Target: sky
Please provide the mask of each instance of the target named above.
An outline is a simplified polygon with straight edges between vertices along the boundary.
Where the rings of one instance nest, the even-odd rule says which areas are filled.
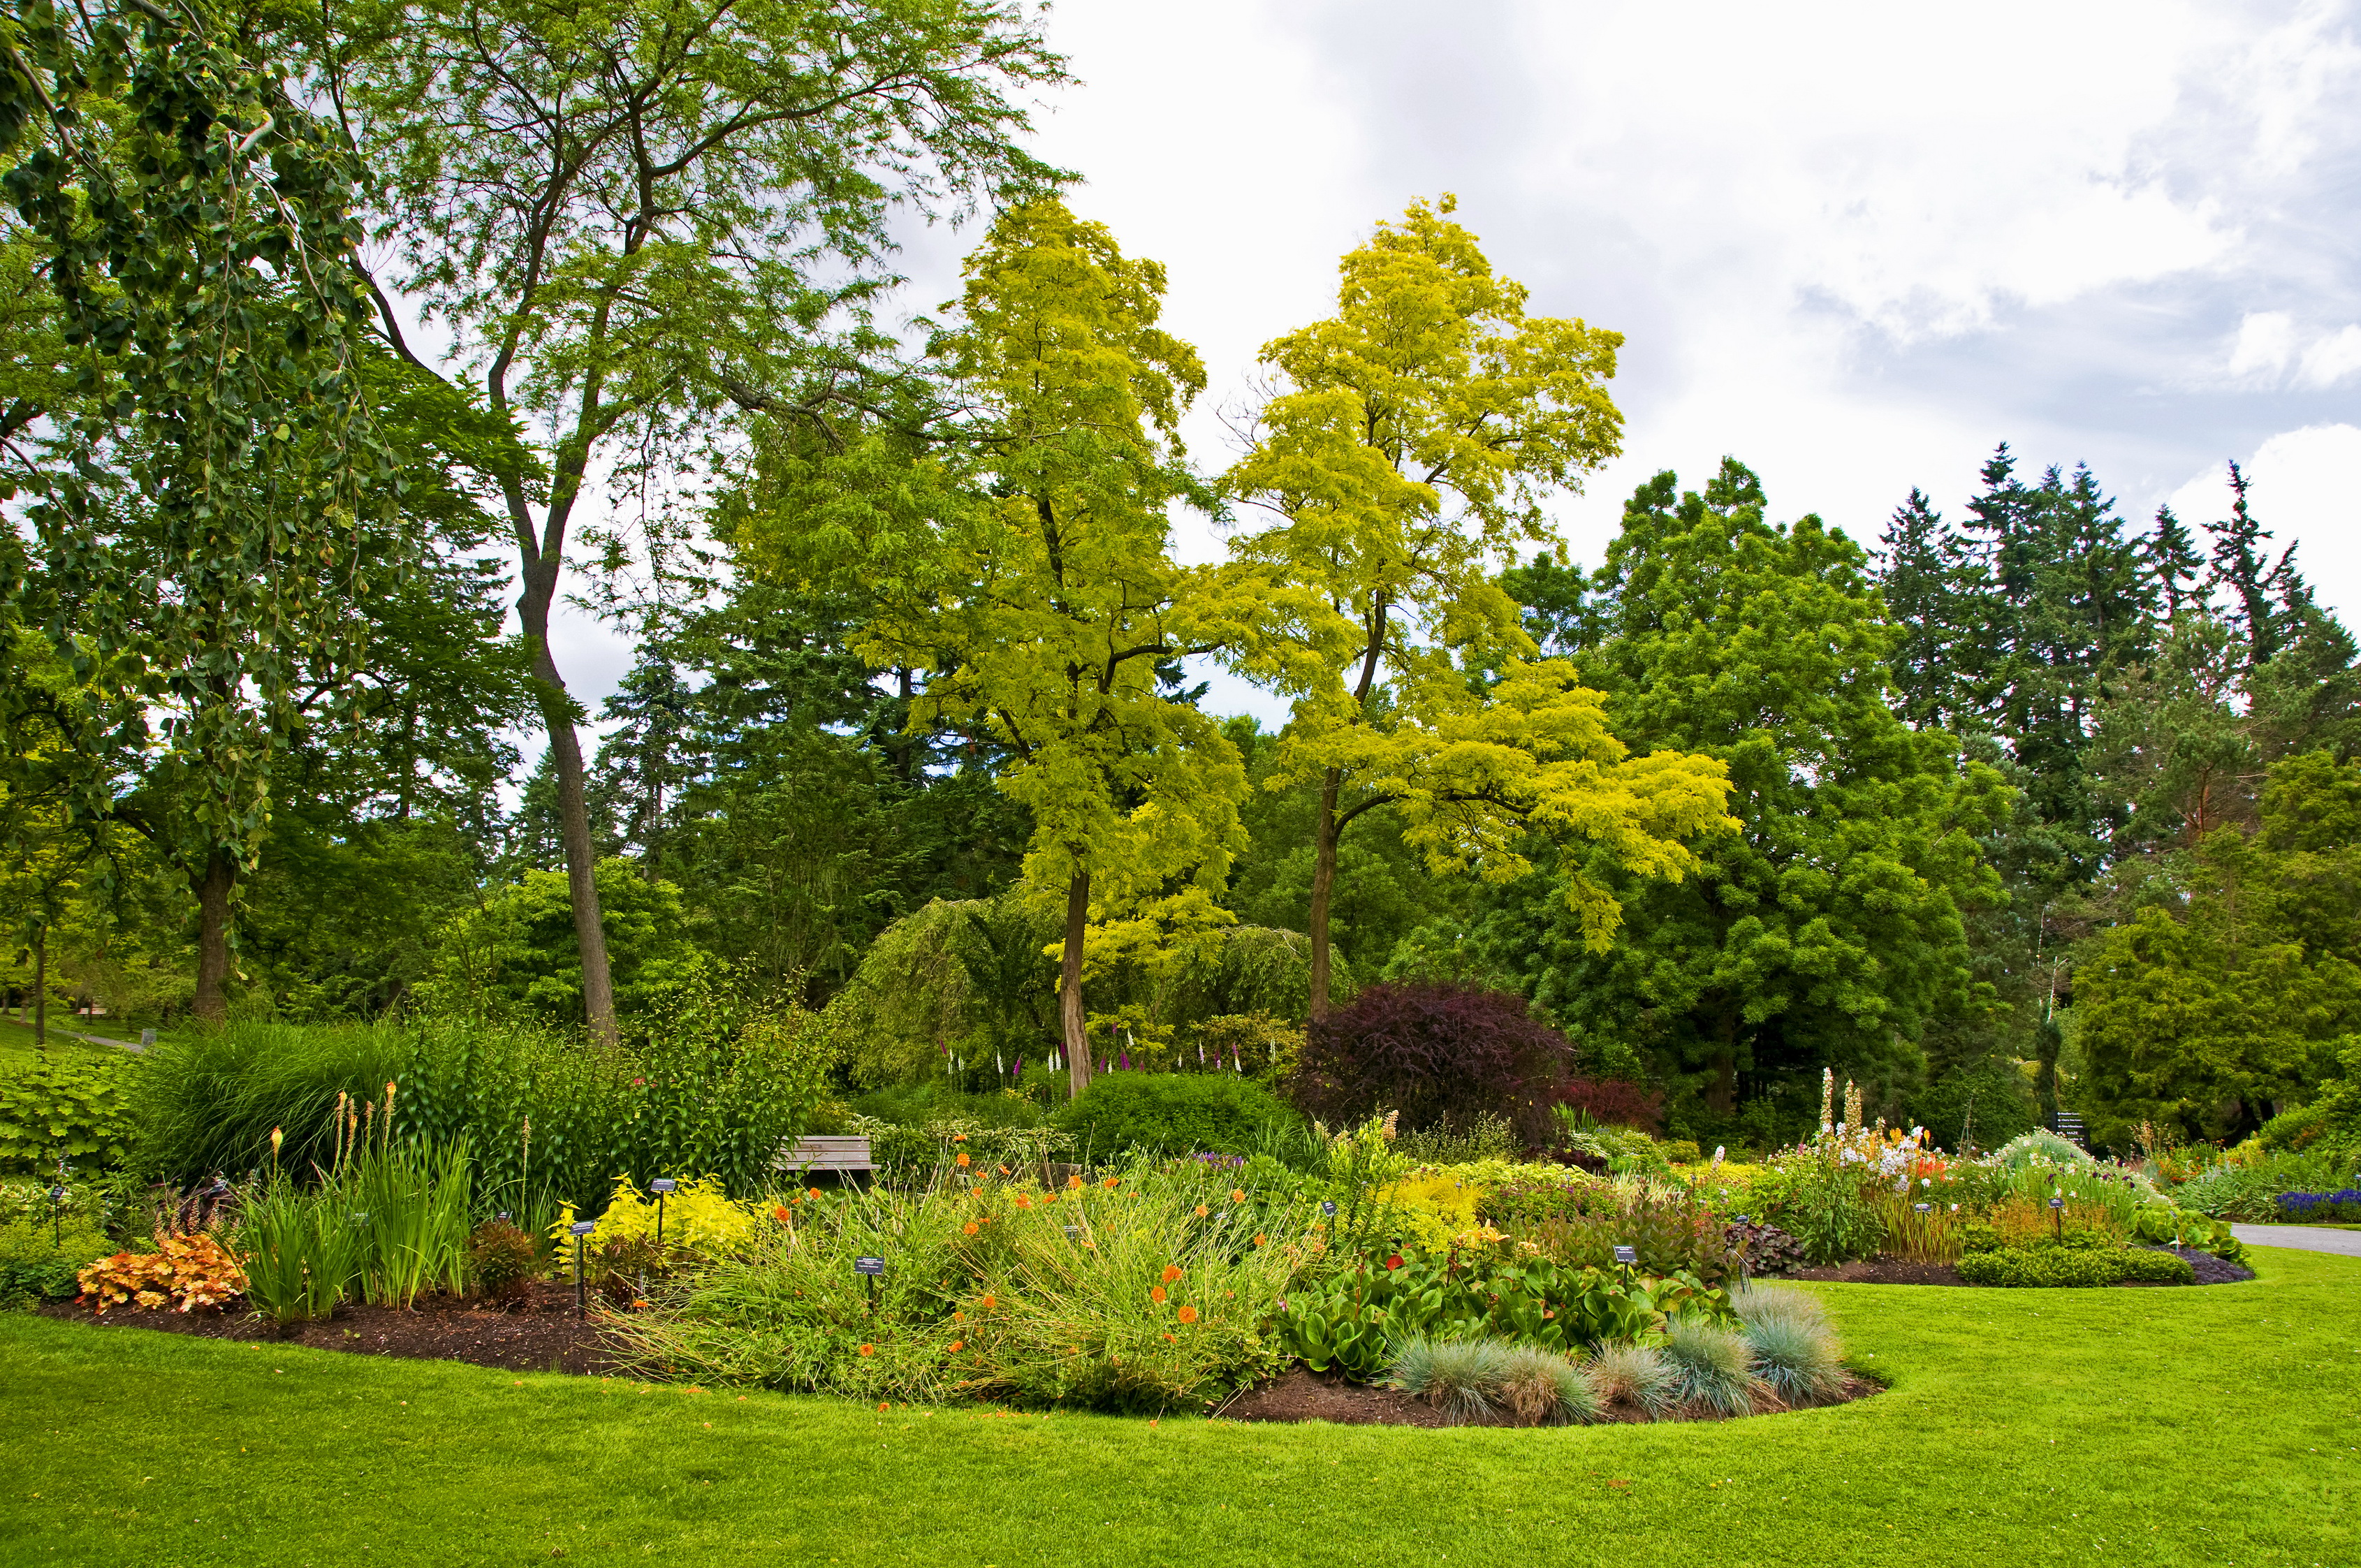
[[[1166,322],[1204,356],[1212,385],[1186,429],[1197,460],[1219,467],[1232,455],[1219,411],[1248,395],[1259,345],[1333,308],[1336,258],[1412,199],[1451,192],[1499,270],[1529,285],[1532,313],[1579,317],[1627,335],[1613,394],[1627,421],[1623,453],[1555,509],[1572,558],[1595,565],[1635,484],[1667,467],[1696,486],[1729,454],[1762,474],[1775,518],[1815,512],[1867,545],[1914,485],[1955,518],[1994,445],[2006,440],[2026,471],[2085,462],[2137,527],[2166,501],[2192,524],[2226,512],[2225,462],[2248,469],[2255,511],[2350,624],[2361,615],[2361,3],[1872,5],[1345,0],[1060,0],[1047,27],[1080,82],[1040,103],[1036,150],[1084,176],[1071,203],[1170,271]],[[594,707],[630,660],[621,639],[577,616],[555,649],[575,691]],[[904,257],[913,313],[948,300],[974,230],[915,232]],[[1277,717],[1255,694],[1221,683],[1213,706]],[[1202,528],[1178,542],[1195,559],[1220,548]]]

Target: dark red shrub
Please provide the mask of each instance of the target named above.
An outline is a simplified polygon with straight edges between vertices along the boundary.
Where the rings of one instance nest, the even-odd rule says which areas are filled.
[[[1629,1080],[1577,1078],[1564,1082],[1555,1089],[1552,1098],[1599,1124],[1637,1128],[1653,1135],[1659,1131],[1663,1098]]]
[[[1566,1077],[1574,1048],[1563,1034],[1532,1016],[1524,999],[1512,993],[1452,982],[1378,982],[1364,988],[1347,1005],[1309,1025],[1293,1090],[1303,1109],[1334,1125],[1388,1110],[1399,1112],[1403,1131],[1419,1131],[1444,1125],[1465,1129],[1486,1113],[1508,1118],[1528,1146],[1549,1142],[1553,1093]]]

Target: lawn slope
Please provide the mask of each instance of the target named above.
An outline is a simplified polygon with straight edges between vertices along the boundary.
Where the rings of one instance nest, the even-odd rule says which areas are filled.
[[[2361,1259],[2258,1250],[2259,1282],[2197,1289],[2026,1291],[1821,1286],[1857,1363],[1892,1384],[1889,1392],[1848,1407],[1721,1424],[1532,1431],[1308,1428],[864,1409],[811,1398],[721,1394],[243,1345],[7,1316],[0,1326],[0,1563],[283,1564],[762,1563],[1154,1565],[1321,1563],[1519,1564],[1989,1563],[2335,1564],[2361,1561]]]

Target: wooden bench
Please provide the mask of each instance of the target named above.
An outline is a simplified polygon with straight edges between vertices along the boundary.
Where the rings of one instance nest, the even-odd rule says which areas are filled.
[[[874,1175],[869,1137],[855,1135],[815,1135],[805,1137],[783,1149],[774,1163],[774,1170],[806,1175],[832,1172],[840,1179],[862,1174]]]

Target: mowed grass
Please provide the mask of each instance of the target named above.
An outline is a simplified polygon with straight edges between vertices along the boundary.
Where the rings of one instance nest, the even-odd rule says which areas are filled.
[[[2258,1283],[2193,1289],[2024,1291],[1820,1287],[1858,1364],[1892,1383],[1887,1393],[1839,1409],[1715,1424],[1511,1431],[1285,1427],[873,1408],[241,1345],[9,1315],[0,1329],[0,1563],[145,1565],[417,1563],[990,1564],[1537,1563],[2035,1563],[2347,1564],[2361,1558],[2361,1260],[2258,1248]]]
[[[20,1024],[12,1017],[0,1018],[0,1074],[32,1065],[38,1053],[36,1032],[30,1024]],[[53,1016],[47,1031],[47,1049],[53,1058],[79,1056],[105,1056],[120,1058],[126,1055],[118,1047],[97,1045],[83,1039],[75,1031],[63,1027]]]

